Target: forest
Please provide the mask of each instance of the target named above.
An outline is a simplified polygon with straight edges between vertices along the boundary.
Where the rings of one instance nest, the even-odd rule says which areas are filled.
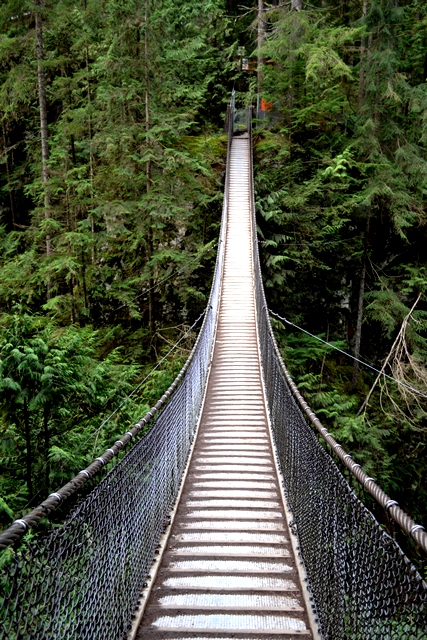
[[[254,123],[255,185],[259,245],[269,308],[294,324],[271,318],[286,364],[305,397],[333,435],[413,518],[427,526],[427,251],[427,5],[421,0],[301,0],[239,3],[226,0],[46,0],[3,0],[0,9],[0,317],[0,527],[23,514],[88,464],[144,414],[170,384],[190,352],[209,293],[221,216],[226,149],[224,117],[232,89],[241,108],[263,103],[267,108]],[[388,374],[388,379],[345,355],[344,351]]]

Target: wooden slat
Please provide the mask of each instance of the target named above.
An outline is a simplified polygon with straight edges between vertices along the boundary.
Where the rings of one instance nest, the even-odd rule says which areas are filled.
[[[288,541],[271,546],[265,539],[266,534],[290,539],[270,439],[260,367],[255,314],[254,283],[251,236],[249,139],[242,137],[235,137],[231,149],[229,206],[223,283],[216,340],[207,392],[197,441],[170,537],[137,636],[140,640],[152,637],[185,637],[185,633],[200,633],[204,638],[234,635],[270,635],[287,637],[312,636],[293,551]],[[217,606],[215,598],[225,594],[228,600],[246,593],[253,594],[251,611],[241,610],[241,618],[233,604]],[[249,546],[267,545],[268,553],[239,554],[235,544],[249,544],[235,539],[249,533],[252,537]],[[205,594],[211,603],[209,608],[185,604],[185,593]],[[265,598],[270,595],[283,600],[289,592],[295,600],[294,607],[265,605]],[[242,492],[233,497],[233,507],[218,507],[215,502],[230,495],[230,490]],[[177,594],[171,606],[161,604],[165,595]],[[226,461],[230,458],[244,457],[244,466]],[[237,630],[234,625],[241,619],[246,626]],[[185,539],[189,532],[193,534],[191,540]],[[226,540],[231,532],[233,541]],[[251,494],[254,504],[250,505]]]

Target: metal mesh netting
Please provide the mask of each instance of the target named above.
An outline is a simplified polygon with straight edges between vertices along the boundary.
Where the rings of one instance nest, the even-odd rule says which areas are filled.
[[[107,639],[124,638],[144,581],[153,560],[156,545],[167,523],[167,517],[178,491],[196,426],[203,395],[214,330],[215,310],[214,299],[194,356],[183,382],[150,430],[71,513],[63,526],[23,544],[3,568],[5,572],[1,580],[5,598],[0,616],[0,637],[9,639],[28,638]]]
[[[63,526],[40,538],[23,545],[7,565],[6,606],[3,613],[1,638],[87,638],[117,638],[122,637],[153,558],[156,543],[164,528],[167,514],[178,488],[195,427],[195,409],[203,391],[203,378],[197,364],[151,430],[75,509]],[[202,341],[200,357],[209,357],[209,345]]]
[[[168,514],[177,496],[201,409],[213,344],[223,267],[226,205],[225,196],[223,220],[213,283],[204,321],[183,380],[149,431],[72,511],[63,525],[44,534],[27,534],[17,550],[9,549],[2,552],[2,574],[0,578],[0,639],[69,640],[120,640],[126,637],[143,585],[153,561],[157,544],[168,523]]]
[[[185,377],[150,430],[70,514],[64,524],[43,535],[27,534],[18,550],[5,552],[1,579],[0,639],[24,639],[117,640],[125,638],[145,578],[150,568],[158,541],[167,524],[167,516],[178,492],[199,415],[212,348],[222,272],[225,226],[223,219],[215,276],[203,326]],[[369,640],[380,639],[419,640],[427,637],[427,587],[411,564],[356,496],[326,451],[322,448],[297,405],[282,372],[266,309],[258,258],[257,238],[253,236],[258,323],[263,369],[272,425],[287,496],[297,527],[301,548],[320,620],[323,637],[328,640]]]
[[[257,237],[254,231],[253,246],[258,326],[262,366],[270,418],[286,495],[293,515],[295,529],[298,533],[301,551],[319,617],[322,636],[327,640],[390,640],[418,640],[427,638],[427,585],[396,543],[382,528],[355,494],[330,456],[320,444],[297,404],[283,375],[268,315],[259,263]]]

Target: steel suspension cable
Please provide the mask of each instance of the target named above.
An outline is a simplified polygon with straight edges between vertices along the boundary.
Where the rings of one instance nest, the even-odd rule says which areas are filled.
[[[308,577],[308,583],[319,618],[321,636],[326,640],[342,640],[347,637],[356,640],[415,640],[427,638],[427,585],[422,575],[405,555],[393,537],[397,536],[423,565],[422,550],[427,551],[427,534],[423,526],[413,521],[376,483],[328,432],[299,392],[284,364],[274,336],[266,302],[259,259],[259,245],[256,233],[255,200],[252,204],[253,253],[255,265],[255,291],[259,342],[267,405],[285,492],[292,518],[292,533],[298,537],[298,544]],[[393,538],[378,522],[362,500],[365,496],[351,480],[353,476],[384,510],[381,515],[389,525]],[[335,461],[335,456],[352,475],[346,478]],[[318,441],[316,430],[331,448],[334,456]],[[390,525],[394,520],[400,528]]]
[[[268,312],[274,317],[275,317],[289,325],[294,327],[307,335],[321,342],[327,346],[356,361],[366,367],[404,387],[421,396],[427,399],[427,394],[426,394],[411,386],[376,368],[372,365],[335,346],[331,343],[324,340],[318,336],[299,326],[269,309]]]
[[[114,312],[126,307],[131,303],[153,290],[159,286],[166,281],[170,279],[175,275],[180,275],[184,273],[185,269],[180,269],[178,268],[171,273],[167,276],[157,282],[152,286],[146,289],[145,289],[130,300],[117,307],[112,310]],[[216,242],[205,250],[203,250],[199,257],[202,257],[216,247],[217,243]],[[194,259],[185,264],[185,268],[192,264],[198,261]]]
[[[167,358],[179,345],[183,340],[197,325],[206,312],[205,309],[196,320],[169,350],[157,363],[136,387],[123,400],[117,407],[101,424],[89,437],[85,442],[80,445],[78,449],[73,453],[77,454],[83,446],[99,433],[99,432],[109,421],[127,402],[140,388],[146,381],[160,366]]]
[[[62,503],[77,491],[91,478],[101,471],[103,467],[111,461],[129,443],[166,403],[182,379],[184,374],[190,363],[197,344],[197,340],[192,351],[183,368],[169,388],[147,414],[108,449],[87,467],[81,471],[68,483],[53,493],[37,507],[21,518],[13,522],[4,532],[0,533],[0,550],[6,548],[23,537],[29,529],[37,526],[41,519],[46,517]],[[190,328],[168,352],[156,366],[153,372],[178,344],[199,321],[206,313],[206,309]],[[112,417],[127,400],[127,397],[123,402],[104,422],[101,427]],[[145,379],[132,391],[130,398],[143,383]]]

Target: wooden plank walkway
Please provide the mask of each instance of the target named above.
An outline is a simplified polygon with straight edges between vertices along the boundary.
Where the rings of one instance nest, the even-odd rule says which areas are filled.
[[[290,539],[270,437],[260,368],[255,313],[251,238],[249,141],[247,137],[234,137],[231,150],[229,207],[223,284],[214,354],[200,426],[183,490],[168,542],[137,635],[138,640],[180,638],[230,640],[234,638],[286,638],[313,637]]]

